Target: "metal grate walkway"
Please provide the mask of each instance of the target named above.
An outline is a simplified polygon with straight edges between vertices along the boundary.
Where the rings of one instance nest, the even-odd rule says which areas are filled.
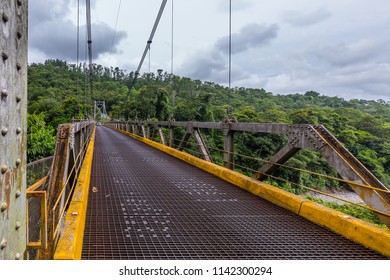
[[[97,127],[87,218],[82,255],[82,259],[380,259],[384,257],[306,220],[207,173],[113,130],[103,127]]]

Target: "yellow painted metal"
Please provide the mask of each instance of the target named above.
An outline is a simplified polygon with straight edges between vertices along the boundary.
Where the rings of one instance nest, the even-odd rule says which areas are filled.
[[[289,210],[317,224],[324,226],[337,233],[366,247],[376,251],[386,256],[390,257],[390,231],[378,227],[335,210],[328,208],[275,187],[256,180],[231,170],[206,161],[180,151],[128,132],[115,129],[131,137],[193,165],[237,186],[265,199],[273,203]]]
[[[29,198],[34,197],[39,197],[40,199],[40,208],[41,212],[40,216],[41,220],[40,235],[40,240],[31,242],[28,239],[29,235],[28,230],[28,224],[26,225],[27,231],[27,248],[30,249],[43,249],[47,247],[47,198],[46,191],[41,191],[31,190],[34,188],[29,188],[26,192],[27,199],[26,200],[26,222],[28,223],[29,219],[28,204]]]
[[[340,234],[347,238],[374,250],[390,258],[390,231],[385,229],[380,228],[362,220],[353,217],[326,207],[313,202],[304,202],[302,205],[299,215],[317,224],[323,225],[331,230]]]
[[[36,190],[44,184],[45,184],[48,178],[48,176],[46,176],[40,179],[39,180],[29,187],[28,186],[27,192],[32,192]]]
[[[90,177],[92,166],[94,143],[96,128],[94,128],[85,156],[76,185],[73,196],[68,209],[61,236],[59,239],[54,255],[54,259],[59,260],[77,260],[81,259],[82,247],[88,199],[88,193],[90,182]]]

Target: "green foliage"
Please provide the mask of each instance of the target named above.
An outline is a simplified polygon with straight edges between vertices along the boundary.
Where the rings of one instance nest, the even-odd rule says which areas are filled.
[[[226,117],[226,111],[229,106],[234,109],[233,113],[239,122],[284,123],[289,124],[298,123],[323,124],[362,162],[387,185],[390,185],[390,103],[383,100],[374,101],[362,100],[345,100],[341,98],[324,96],[315,91],[309,91],[303,94],[276,95],[263,89],[243,88],[230,89],[214,83],[194,80],[165,73],[158,75],[150,73],[134,79],[134,72],[128,74],[117,67],[104,67],[100,65],[93,65],[93,92],[91,96],[85,82],[86,69],[80,65],[71,65],[59,60],[49,60],[42,64],[31,64],[28,69],[28,93],[29,101],[28,112],[31,114],[44,112],[43,119],[50,127],[56,127],[60,123],[70,122],[74,119],[85,118],[92,115],[92,100],[105,100],[107,111],[112,119],[119,120],[144,119],[168,120],[172,117],[178,121],[220,121]],[[267,159],[278,151],[286,142],[286,136],[245,133],[235,133],[235,149],[237,153],[243,154],[249,157]],[[311,170],[320,173],[336,176],[334,170],[314,151],[302,151],[287,163],[293,166]],[[338,184],[321,178],[284,169],[279,169],[276,175],[298,184],[314,186],[319,189],[338,188]],[[223,149],[223,134],[213,131],[202,131],[215,162],[222,162],[223,157],[219,150]],[[259,161],[237,156],[234,162],[252,169],[257,169],[263,164]],[[295,193],[302,191],[286,184],[285,188],[293,188]],[[181,139],[182,134],[177,131],[176,138]]]
[[[27,153],[28,161],[31,162],[36,160],[42,158],[52,155],[54,153],[55,143],[55,138],[54,129],[50,126],[46,125],[45,120],[45,115],[43,112],[39,114],[28,114],[27,124],[28,128],[27,133]]]

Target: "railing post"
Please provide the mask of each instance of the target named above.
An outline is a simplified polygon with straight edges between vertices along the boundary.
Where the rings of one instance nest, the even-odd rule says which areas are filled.
[[[173,147],[174,139],[174,127],[169,127],[169,147]]]
[[[223,133],[224,139],[224,167],[231,169],[235,168],[234,167],[234,131],[230,129],[230,123],[223,123],[222,126]]]
[[[174,126],[172,125],[174,121],[174,119],[170,119],[169,122],[169,127],[168,125],[169,131],[169,137],[168,142],[169,140],[169,147],[173,147],[174,143]]]
[[[26,247],[26,142],[27,134],[26,123],[27,95],[27,27],[28,1],[9,0],[0,2],[2,17],[0,21],[0,49],[1,53],[0,62],[0,178],[0,259],[20,260],[24,258]]]
[[[47,248],[40,251],[40,259],[52,259],[54,251],[56,239],[56,235],[54,233],[56,225],[58,221],[59,208],[54,211],[53,209],[56,203],[56,201],[59,197],[62,189],[67,178],[69,163],[71,156],[70,144],[71,132],[71,125],[67,124],[59,125],[57,136],[57,140],[53,163],[50,175],[47,198],[48,202],[48,220],[47,218],[48,241]]]
[[[161,126],[157,126],[156,129],[161,140],[161,143],[166,146],[166,143],[163,131],[162,130]]]
[[[143,124],[141,125],[142,133],[143,138],[147,138],[147,137],[144,125]]]

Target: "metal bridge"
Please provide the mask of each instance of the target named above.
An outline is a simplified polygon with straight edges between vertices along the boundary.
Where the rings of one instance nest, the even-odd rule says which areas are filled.
[[[388,229],[378,227],[272,186],[261,181],[265,177],[273,176],[273,172],[302,149],[314,150],[321,154],[340,176],[337,180],[349,186],[365,203],[365,207],[374,211],[386,226],[390,226],[390,191],[368,170],[322,125],[298,125],[238,123],[231,119],[216,123],[182,122],[154,122],[144,121],[112,122],[96,128],[94,120],[59,125],[55,154],[52,158],[26,165],[27,54],[27,1],[2,1],[2,30],[0,34],[1,59],[0,138],[0,207],[0,259],[385,259],[390,257],[390,233]],[[286,144],[249,177],[234,171],[235,164],[234,135],[243,131],[250,133],[267,133],[285,135]],[[223,136],[222,167],[214,163],[202,135],[202,130],[215,130]],[[201,158],[191,155],[190,144],[197,147]],[[312,174],[329,178],[325,174]]]
[[[27,189],[28,207],[27,227],[28,231],[26,257],[30,259],[386,259],[389,255],[389,242],[390,232],[264,183],[258,180],[259,175],[273,175],[269,161],[262,167],[251,178],[231,170],[234,165],[234,133],[240,131],[264,132],[290,135],[295,148],[318,148],[317,143],[304,144],[310,132],[315,133],[319,130],[328,137],[318,138],[325,156],[338,161],[334,165],[346,178],[340,180],[362,191],[357,192],[387,224],[388,218],[386,201],[389,191],[378,184],[374,187],[365,182],[376,178],[348,153],[341,149],[337,140],[321,126],[296,126],[269,124],[239,124],[225,120],[219,123],[171,122],[114,122],[95,127],[94,122],[83,122],[61,125],[58,132],[56,151],[49,174]],[[201,133],[200,129],[218,129],[225,132],[225,168],[213,163]],[[199,158],[182,151],[189,144],[191,135],[199,148],[199,153],[204,159]],[[275,165],[287,160],[293,153],[282,154],[284,147],[272,159]],[[178,139],[175,130],[181,128],[182,140]],[[371,201],[374,196],[380,197],[376,204]],[[357,170],[363,170],[368,174],[362,175]],[[352,181],[353,176],[360,176],[358,180]],[[347,167],[354,171],[348,174]]]
[[[326,259],[381,258],[381,256],[354,243],[291,212],[254,195],[206,172],[109,128],[98,127],[96,138],[87,215],[82,254],[82,259],[280,259]]]

